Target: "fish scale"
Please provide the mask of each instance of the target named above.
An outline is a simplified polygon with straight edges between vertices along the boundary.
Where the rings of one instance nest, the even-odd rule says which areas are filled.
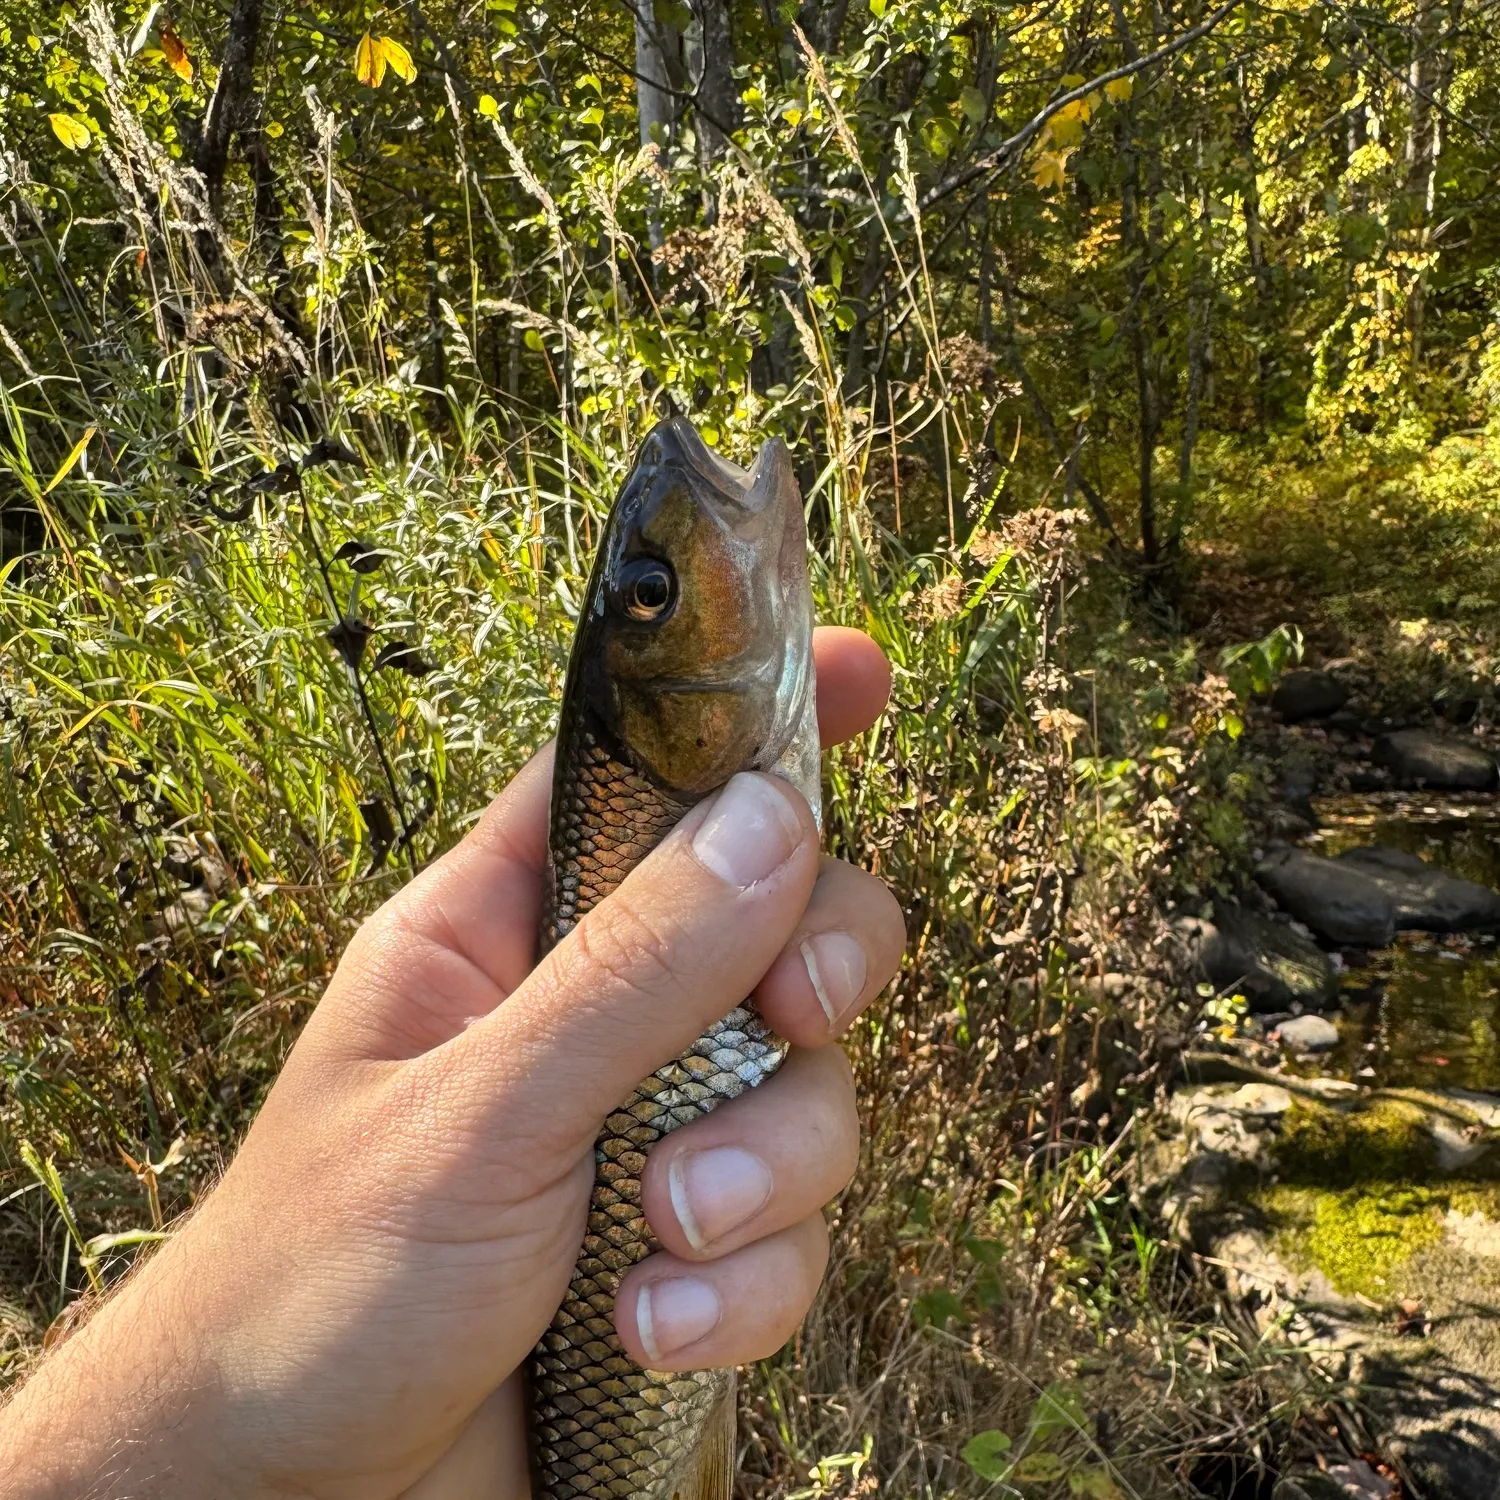
[[[563,696],[549,828],[547,902],[540,938],[545,953],[612,892],[691,809],[742,769],[778,774],[802,791],[816,819],[821,801],[805,519],[789,455],[780,440],[768,440],[748,473],[714,454],[684,419],[671,419],[648,435],[610,513],[583,599]],[[683,1053],[641,1081],[602,1123],[584,1241],[564,1300],[527,1364],[533,1496],[548,1500],[730,1500],[734,1466],[734,1373],[727,1370],[674,1373],[644,1371],[631,1360],[614,1332],[615,1301],[623,1276],[658,1249],[641,1206],[641,1176],[657,1141],[773,1075],[788,1050],[745,1001],[712,1025]]]
[[[530,1362],[534,1457],[547,1495],[591,1500],[601,1494],[643,1500],[669,1496],[674,1477],[691,1452],[710,1414],[731,1388],[733,1377],[727,1370],[671,1374],[644,1371],[629,1358],[616,1336],[612,1314],[620,1281],[628,1270],[659,1248],[642,1212],[640,1178],[649,1148],[665,1135],[761,1082],[779,1067],[788,1046],[743,1004],[712,1026],[682,1055],[647,1077],[606,1121],[596,1144],[596,1176],[584,1244],[564,1301]],[[570,735],[565,724],[558,752],[566,757],[553,810],[553,882],[543,941],[549,948],[623,880],[693,804],[676,801],[609,752],[596,729]]]

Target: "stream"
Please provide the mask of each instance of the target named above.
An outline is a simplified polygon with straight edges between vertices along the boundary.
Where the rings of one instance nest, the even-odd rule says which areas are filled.
[[[1339,977],[1344,1014],[1338,1018],[1340,1046],[1319,1060],[1318,1072],[1368,1085],[1455,1088],[1500,1093],[1500,949],[1495,936],[1413,933],[1399,933],[1393,946],[1371,953],[1367,962],[1347,965]],[[1500,803],[1493,795],[1380,792],[1317,798],[1314,804],[1321,827],[1304,841],[1310,851],[1331,857],[1358,845],[1381,844],[1413,854],[1450,873],[1500,890]]]

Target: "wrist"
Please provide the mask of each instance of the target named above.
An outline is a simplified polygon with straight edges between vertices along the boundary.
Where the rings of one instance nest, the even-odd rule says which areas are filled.
[[[206,1323],[192,1303],[191,1282],[168,1265],[183,1248],[171,1243],[43,1363],[0,1414],[0,1500],[205,1500],[260,1500],[248,1466],[236,1460],[234,1434],[219,1365],[205,1336]]]

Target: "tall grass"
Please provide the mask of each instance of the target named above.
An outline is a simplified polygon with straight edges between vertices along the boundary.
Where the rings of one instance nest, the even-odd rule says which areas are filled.
[[[579,244],[624,245],[614,204],[643,162],[581,160],[566,214],[515,151],[512,164],[553,241],[561,300],[536,307],[480,297],[482,265],[455,268],[474,295],[442,306],[443,387],[422,384],[424,367],[331,152],[307,161],[300,232],[313,273],[295,328],[274,308],[275,277],[208,215],[192,177],[149,143],[111,93],[105,170],[117,203],[106,223],[77,224],[10,159],[0,278],[47,307],[51,330],[4,355],[5,562],[0,572],[0,987],[0,1359],[14,1376],[92,1280],[109,1281],[208,1184],[234,1147],[355,925],[408,875],[453,843],[550,728],[582,577],[614,490],[664,398],[643,379],[638,341],[688,337],[665,312],[620,317],[615,255],[589,261]],[[1136,1223],[1122,1186],[1134,1105],[1150,1096],[1175,995],[1161,965],[1122,992],[1101,982],[1161,930],[1149,893],[1167,769],[1102,759],[1099,702],[1070,659],[1087,538],[1074,515],[1026,514],[991,443],[998,385],[981,349],[940,340],[924,269],[913,266],[910,311],[927,356],[875,411],[847,397],[825,298],[791,227],[742,161],[724,170],[724,209],[694,253],[734,261],[737,205],[759,205],[780,245],[804,363],[798,384],[761,391],[744,375],[690,394],[721,449],[742,460],[772,430],[790,439],[805,479],[822,616],[869,629],[896,669],[891,712],[828,765],[830,848],[885,875],[908,905],[910,961],[852,1041],[869,1141],[861,1177],[835,1210],[839,1244],[827,1294],[790,1350],[757,1373],[747,1408],[745,1483],[761,1492],[947,1494],[988,1484],[958,1454],[981,1429],[1006,1429],[1015,1450],[1100,1495],[1186,1493],[1202,1454],[1256,1441],[1273,1412],[1264,1370],[1212,1316],[1199,1284]],[[484,376],[474,343],[491,317],[548,361],[556,403],[535,410]],[[1140,737],[1145,720],[1126,699],[1105,703],[1106,738]],[[106,80],[122,65],[96,12],[90,43]],[[114,237],[114,260],[73,256],[80,235]],[[917,437],[952,460],[936,472],[911,461]],[[322,139],[338,128],[311,99]]]

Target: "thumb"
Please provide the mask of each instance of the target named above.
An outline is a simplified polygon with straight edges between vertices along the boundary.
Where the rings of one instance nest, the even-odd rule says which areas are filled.
[[[604,1116],[643,1078],[688,1047],[694,1039],[748,996],[789,939],[808,902],[819,868],[818,834],[806,801],[795,788],[772,776],[743,772],[688,815],[612,894],[587,914],[498,1008],[451,1043],[453,1075],[464,1080],[472,1109],[549,1122],[548,1129],[592,1140]]]

